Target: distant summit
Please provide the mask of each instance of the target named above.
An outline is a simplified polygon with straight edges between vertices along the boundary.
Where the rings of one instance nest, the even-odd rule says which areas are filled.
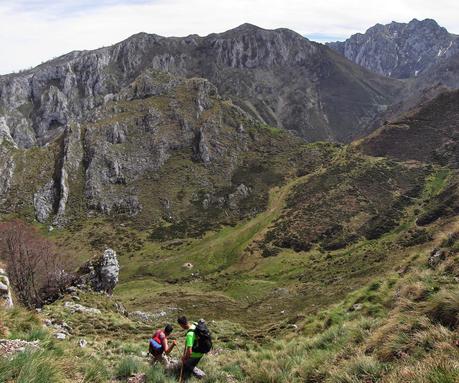
[[[459,37],[450,33],[434,20],[430,19],[421,20],[414,19],[408,23],[393,22],[387,25],[377,24],[367,30],[364,34],[358,33],[343,42],[335,42],[326,44],[350,60],[376,73],[400,79],[416,77],[432,67],[459,52]]]

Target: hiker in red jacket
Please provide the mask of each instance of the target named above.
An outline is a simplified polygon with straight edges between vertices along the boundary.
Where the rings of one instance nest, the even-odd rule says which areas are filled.
[[[164,330],[160,329],[156,331],[152,337],[149,342],[149,353],[153,356],[154,362],[162,362],[166,367],[169,363],[167,356],[173,349],[177,343],[175,339],[169,348],[168,337],[173,331],[173,327],[169,324],[167,324],[164,329]]]

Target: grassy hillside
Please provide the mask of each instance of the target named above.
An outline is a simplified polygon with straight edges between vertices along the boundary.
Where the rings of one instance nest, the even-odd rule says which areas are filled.
[[[245,329],[235,323],[232,317],[210,321],[209,325],[215,336],[216,350],[204,359],[202,368],[208,373],[205,382],[377,382],[455,383],[459,377],[458,355],[459,293],[457,288],[459,239],[459,220],[449,219],[431,226],[432,239],[425,243],[400,249],[397,257],[404,259],[402,263],[389,269],[387,273],[374,276],[354,290],[326,307],[297,312],[296,321],[274,322],[261,332]],[[100,294],[80,293],[76,303],[101,310],[101,315],[70,314],[63,301],[74,301],[70,296],[47,307],[39,314],[27,312],[21,309],[0,312],[1,332],[6,337],[40,341],[43,350],[32,354],[19,354],[11,360],[0,359],[0,380],[24,382],[105,382],[115,378],[124,382],[127,376],[138,371],[147,372],[147,382],[163,382],[176,381],[159,368],[150,367],[142,353],[146,347],[146,340],[152,329],[175,317],[178,313],[173,311],[148,325],[127,318],[119,313],[113,299]],[[51,319],[56,323],[65,322],[72,330],[68,340],[56,341],[40,322],[45,318]],[[434,266],[427,261],[433,247],[442,248],[446,254],[443,260]],[[76,345],[81,338],[88,341],[87,347],[82,349]],[[319,303],[323,296],[317,293],[315,302]],[[181,339],[182,334],[175,331],[174,338]]]

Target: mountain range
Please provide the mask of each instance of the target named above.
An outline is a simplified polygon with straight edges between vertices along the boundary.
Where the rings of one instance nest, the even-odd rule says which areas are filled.
[[[0,76],[0,221],[7,223],[19,220],[66,259],[95,276],[93,254],[107,254],[121,276],[111,279],[110,297],[73,284],[49,297],[38,312],[0,310],[0,336],[38,342],[41,351],[28,359],[52,376],[41,381],[147,381],[174,381],[161,368],[148,368],[141,355],[145,334],[182,314],[207,319],[214,336],[215,350],[203,359],[208,382],[439,382],[454,383],[459,377],[457,364],[459,221],[459,40],[433,20],[377,25],[342,42],[321,45],[287,29],[266,30],[247,23],[224,33],[171,38],[141,32],[117,44],[92,51],[72,52],[26,71]],[[0,358],[0,381],[14,381],[24,376],[28,360]],[[56,340],[43,330],[42,321],[52,331],[68,334]]]

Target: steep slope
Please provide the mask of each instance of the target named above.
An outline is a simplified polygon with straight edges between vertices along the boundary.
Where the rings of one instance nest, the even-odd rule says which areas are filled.
[[[161,70],[177,76],[206,78],[216,85],[220,94],[231,99],[248,113],[267,124],[293,131],[307,140],[349,141],[360,134],[376,115],[395,99],[401,85],[396,81],[381,78],[352,64],[325,46],[308,41],[294,32],[284,29],[270,31],[246,24],[227,32],[201,37],[194,35],[182,38],[168,38],[141,33],[113,46],[93,51],[74,52],[51,61],[23,73],[0,77],[0,130],[4,136],[10,136],[19,147],[27,147],[46,144],[60,135],[71,122],[84,122],[95,107],[99,107],[112,98],[146,70]]]
[[[457,168],[459,164],[459,91],[451,91],[442,93],[432,100],[417,106],[401,118],[383,126],[357,144],[364,153],[376,156],[386,156],[401,160],[413,160],[436,163]]]
[[[336,50],[350,60],[376,73],[383,75],[401,79],[416,77],[426,72],[431,68],[459,52],[459,41],[458,36],[451,34],[444,28],[439,26],[434,20],[428,19],[421,21],[414,19],[408,23],[399,23],[395,22],[385,25],[378,24],[370,28],[363,34],[359,33],[352,36],[344,42],[329,43],[328,46]]]
[[[300,148],[302,141],[285,132],[262,125],[229,101],[221,99],[213,85],[204,79],[186,79],[157,71],[146,71],[104,104],[87,112],[85,123],[72,122],[66,125],[63,134],[48,145],[21,150],[7,137],[3,139],[0,147],[4,154],[0,160],[0,166],[6,170],[0,175],[4,213],[16,213],[30,217],[35,216],[40,222],[61,225],[97,214],[126,219],[140,226],[163,225],[170,230],[193,230],[197,233],[218,222],[230,222],[263,210],[266,205],[268,189],[290,175],[285,169],[295,148]]]

